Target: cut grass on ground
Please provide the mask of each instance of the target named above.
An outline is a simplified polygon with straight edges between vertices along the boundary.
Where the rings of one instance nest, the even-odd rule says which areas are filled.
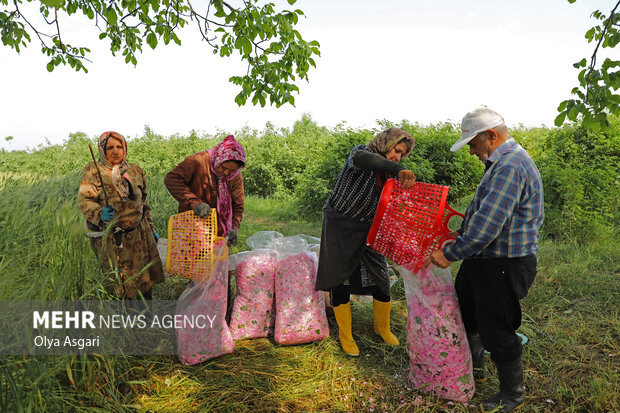
[[[176,357],[71,356],[0,357],[0,411],[148,412],[261,411],[285,412],[302,411],[461,412],[479,411],[482,401],[494,393],[498,385],[493,366],[489,380],[479,386],[470,404],[454,404],[409,388],[406,346],[406,311],[402,279],[393,286],[392,329],[403,345],[396,347],[385,345],[372,329],[372,303],[353,301],[353,332],[362,353],[356,358],[346,356],[339,347],[333,311],[327,308],[331,336],[320,342],[294,346],[279,346],[271,339],[238,341],[235,352],[191,367],[181,365]],[[523,303],[523,324],[520,331],[530,339],[524,349],[526,404],[519,412],[620,412],[620,277],[618,239],[602,239],[591,245],[543,240],[540,245],[538,277]],[[75,176],[42,181],[12,176],[7,180],[0,175],[0,293],[3,299],[38,299],[55,300],[100,298],[98,283],[103,275],[82,233],[83,221],[75,204]],[[243,241],[258,230],[276,230],[286,235],[320,235],[320,219],[305,221],[295,216],[290,201],[249,197],[236,251],[244,250]],[[151,189],[155,227],[164,234],[168,216],[176,212],[175,204],[158,180],[153,180]],[[188,281],[173,277],[154,287],[155,299],[176,299]]]

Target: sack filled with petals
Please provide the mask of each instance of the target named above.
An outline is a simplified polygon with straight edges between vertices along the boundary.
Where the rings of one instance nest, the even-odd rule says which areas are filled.
[[[210,277],[205,277],[199,282],[192,281],[186,290],[182,293],[177,302],[176,314],[190,317],[200,315],[205,315],[204,322],[196,323],[193,328],[182,328],[176,330],[177,340],[177,354],[182,364],[193,365],[209,359],[233,352],[235,345],[228,326],[225,319],[227,304],[228,272],[228,247],[224,242],[214,247],[216,256]]]
[[[236,340],[272,336],[275,322],[274,280],[277,261],[277,252],[272,249],[259,249],[235,254],[235,277],[237,290],[229,324],[233,339]]]
[[[325,311],[325,302],[323,292],[314,290],[316,279],[318,260],[317,254],[303,237],[296,236],[283,238],[274,243],[279,255],[279,259],[276,269],[275,287],[276,305],[276,318],[274,338],[278,344],[300,344],[324,339],[329,336],[329,328]]]
[[[463,402],[470,400],[474,393],[475,388],[472,370],[472,360],[455,290],[452,281],[449,269],[442,269],[432,265],[414,274],[403,266],[397,267],[404,280],[408,309],[407,338],[407,346],[410,359],[410,380],[414,388],[443,398]]]

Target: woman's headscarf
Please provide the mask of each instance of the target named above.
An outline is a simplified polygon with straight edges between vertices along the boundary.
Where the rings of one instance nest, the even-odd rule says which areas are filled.
[[[415,144],[415,140],[409,133],[397,128],[390,128],[375,136],[375,138],[367,145],[376,153],[378,153],[385,157],[392,148],[402,141],[407,145],[407,150],[402,156],[401,160],[407,157],[412,150]]]
[[[368,145],[373,151],[385,157],[396,145],[402,142],[406,144],[407,149],[401,158],[401,161],[410,154],[415,144],[415,140],[409,133],[397,128],[390,128],[375,136],[375,137]],[[388,180],[388,175],[383,172],[377,172],[376,177],[376,189],[380,195],[387,178]]]
[[[132,194],[127,174],[128,168],[128,164],[126,163],[127,151],[127,144],[125,138],[119,133],[111,131],[106,131],[99,138],[98,149],[100,157],[99,156],[99,161],[104,164],[107,168],[112,170],[112,175],[111,173],[114,188],[116,189],[123,201],[127,200]],[[124,151],[124,156],[120,163],[116,165],[112,165],[105,152],[105,149],[110,138],[114,138],[118,140],[122,143]]]
[[[245,153],[244,149],[236,140],[233,135],[229,135],[212,149],[208,150],[210,162],[211,171],[218,176],[218,185],[217,208],[219,223],[225,233],[232,228],[232,199],[227,183],[238,175],[245,164]],[[222,163],[227,161],[240,161],[243,165],[228,176],[221,175],[217,175],[216,170]]]

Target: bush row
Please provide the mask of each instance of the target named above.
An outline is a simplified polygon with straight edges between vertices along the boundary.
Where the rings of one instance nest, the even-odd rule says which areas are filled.
[[[292,128],[278,128],[268,123],[263,130],[244,128],[234,134],[245,148],[248,162],[244,174],[246,193],[266,197],[285,197],[295,199],[300,215],[318,215],[351,148],[358,144],[367,143],[380,131],[392,127],[399,127],[409,132],[416,140],[414,151],[403,163],[416,174],[419,181],[450,186],[449,201],[472,195],[484,170],[482,164],[465,149],[453,153],[448,150],[461,134],[458,126],[448,123],[425,125],[403,121],[396,123],[380,120],[375,129],[357,129],[340,125],[331,129],[317,125],[308,115],[304,115]],[[613,118],[611,131],[591,133],[578,126],[565,126],[561,129],[513,127],[512,134],[530,153],[539,167],[545,186],[546,219],[545,232],[557,237],[572,236],[589,237],[601,228],[616,228],[620,222],[619,209],[620,120]],[[28,151],[0,151],[0,171],[21,172],[35,172],[45,175],[62,175],[79,172],[90,159],[88,144],[96,151],[95,141],[83,133],[72,133],[62,145],[51,145]],[[226,133],[218,133],[211,135],[191,132],[189,136],[162,137],[146,127],[142,136],[129,139],[128,160],[141,166],[150,177],[161,177],[188,155],[214,146]]]

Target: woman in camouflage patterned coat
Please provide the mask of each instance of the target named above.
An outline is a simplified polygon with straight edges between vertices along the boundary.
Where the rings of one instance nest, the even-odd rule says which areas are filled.
[[[98,163],[89,162],[83,170],[78,197],[78,205],[86,220],[87,234],[91,239],[91,244],[109,278],[108,286],[119,298],[133,298],[141,294],[147,299],[151,299],[151,286],[164,280],[164,275],[156,244],[159,237],[155,231],[147,198],[147,184],[144,172],[138,165],[126,163],[127,143],[123,136],[115,132],[105,132],[100,136],[98,145],[99,155]],[[101,240],[108,226],[112,226],[107,233],[106,240]]]

